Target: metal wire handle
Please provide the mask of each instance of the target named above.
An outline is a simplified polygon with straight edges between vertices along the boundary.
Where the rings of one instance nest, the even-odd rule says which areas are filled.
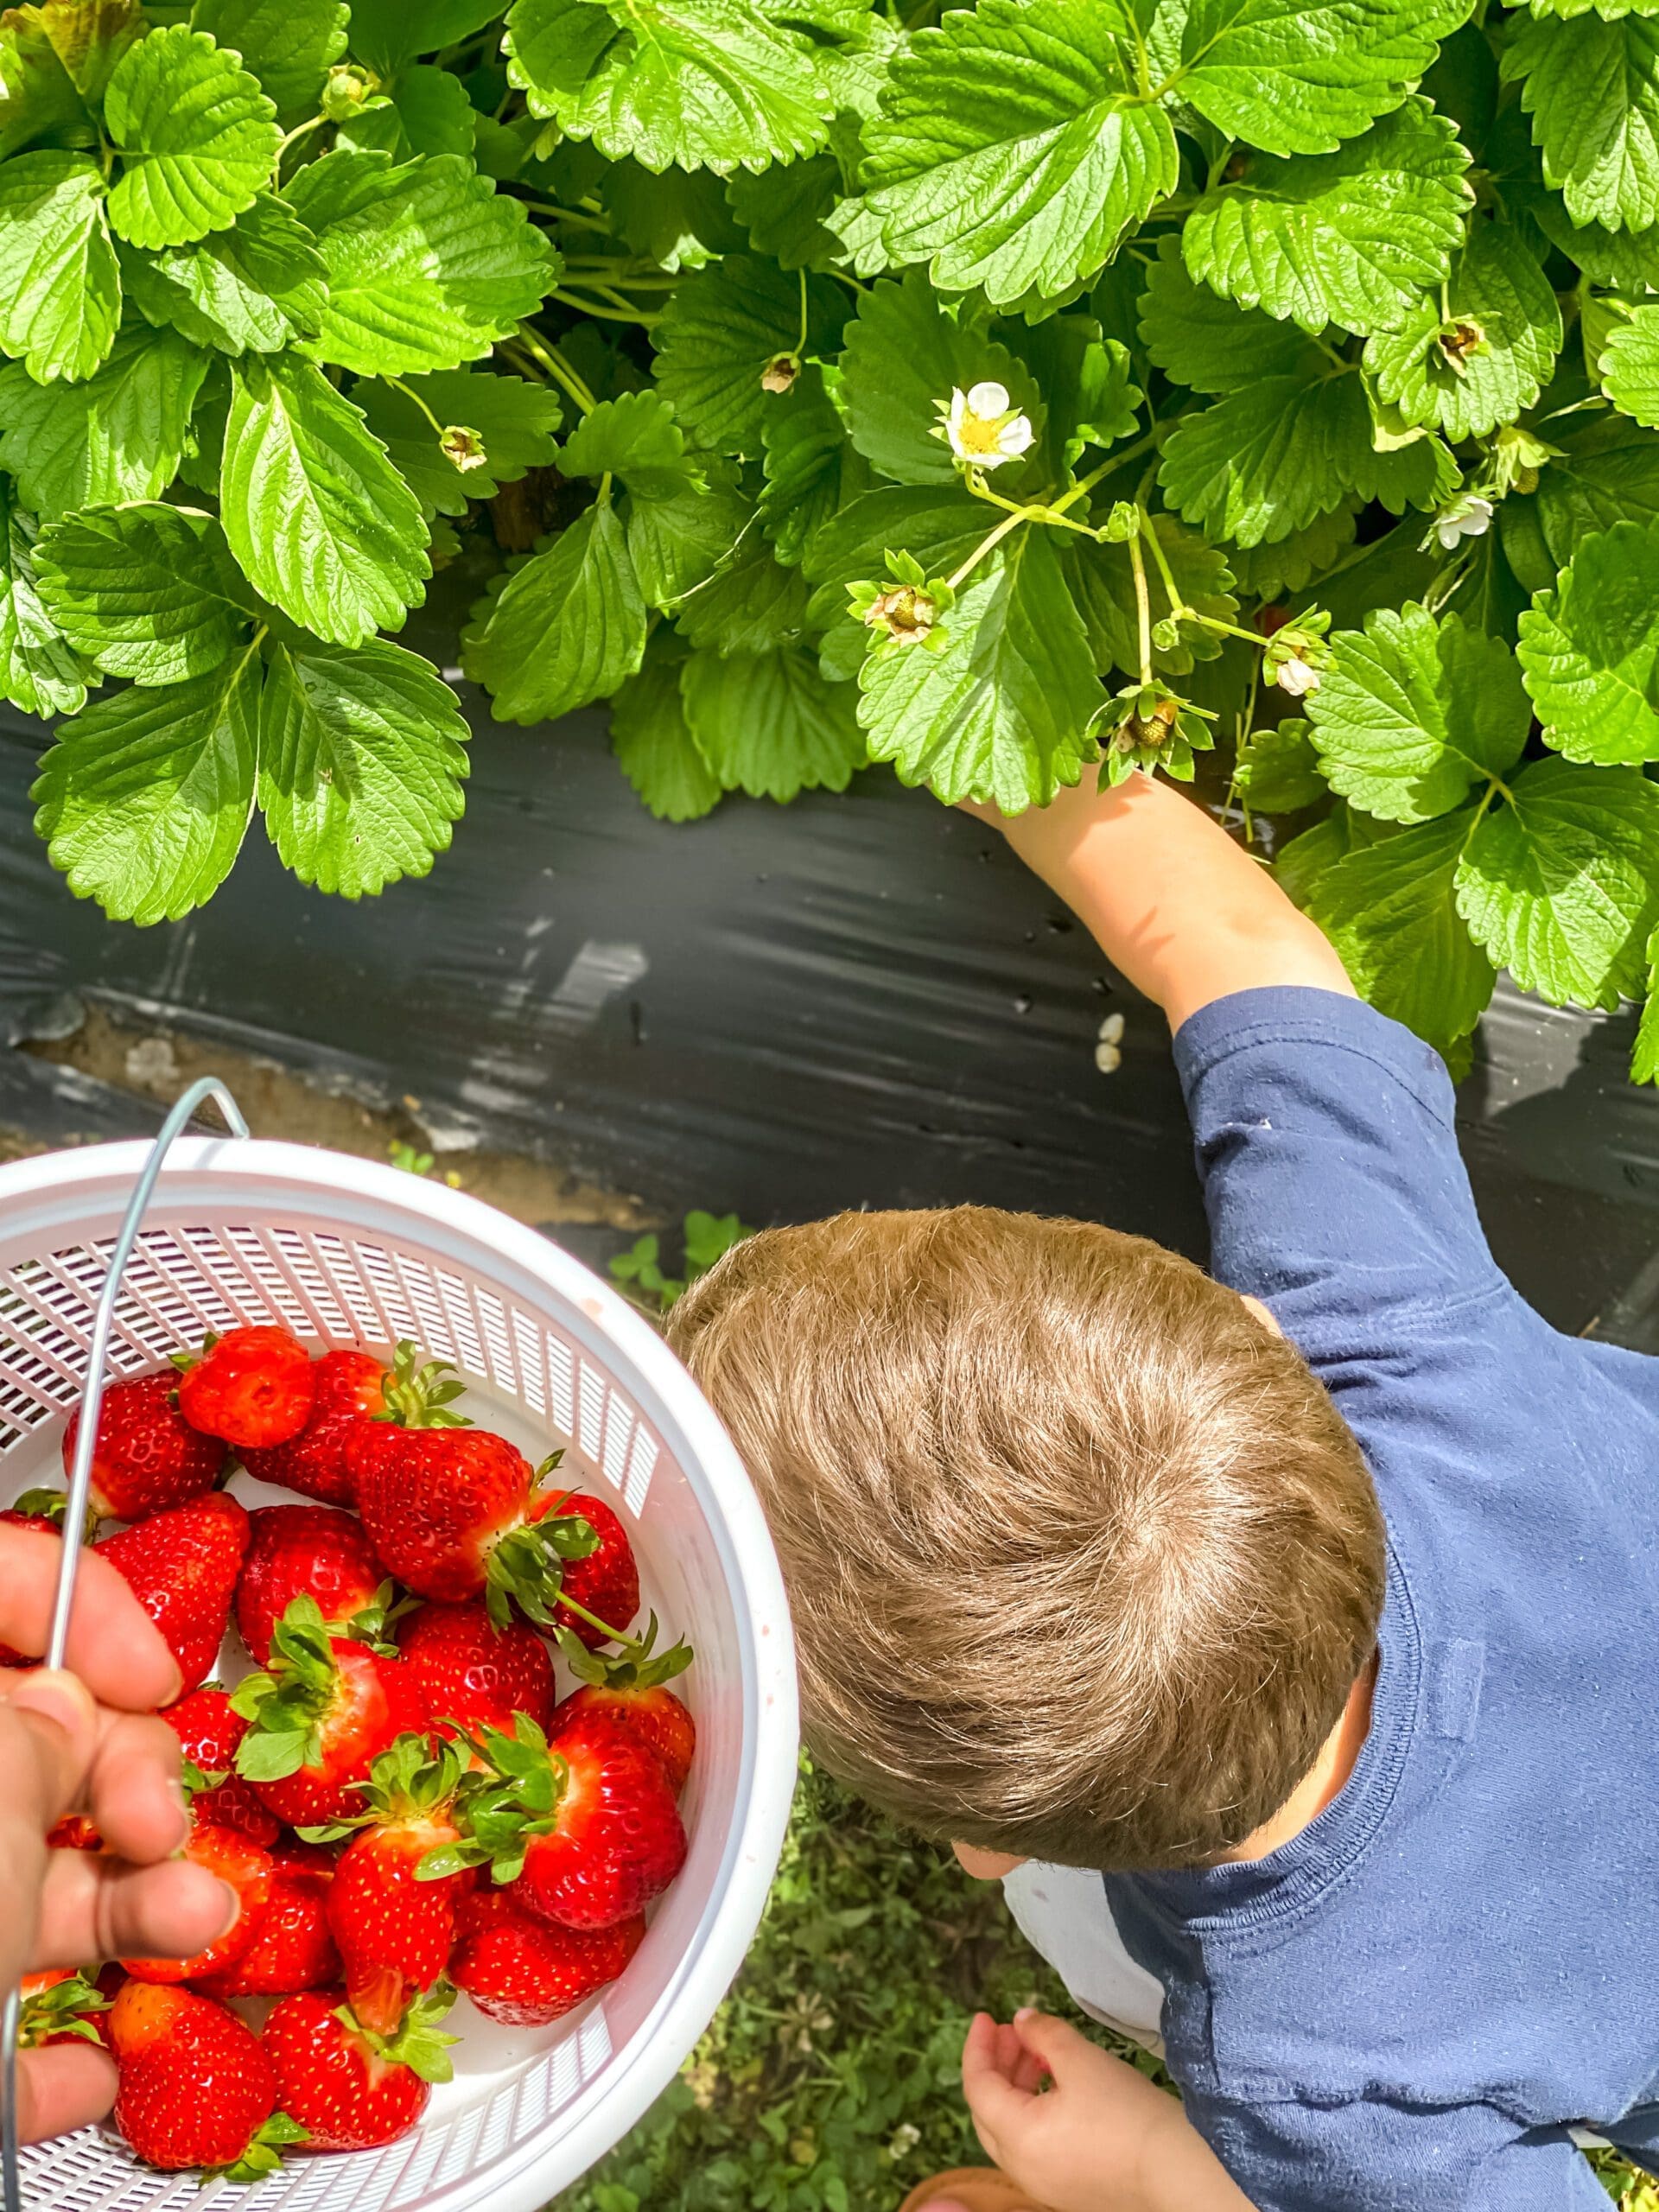
[[[121,1281],[168,1148],[207,1099],[215,1100],[232,1137],[246,1139],[251,1130],[227,1087],[218,1077],[203,1077],[189,1086],[170,1109],[154,1141],[127,1206],[96,1307],[87,1356],[87,1368],[64,1520],[64,1542],[48,1645],[42,1665],[61,1670],[65,1662],[89,1499],[92,1471],[108,1350]],[[9,1991],[0,2014],[0,2197],[5,2212],[22,2212],[16,2059],[22,2005],[21,1988]]]

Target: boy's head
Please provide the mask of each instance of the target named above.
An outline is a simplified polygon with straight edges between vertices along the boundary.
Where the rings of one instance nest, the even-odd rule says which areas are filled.
[[[834,1773],[918,1829],[997,1852],[1106,1869],[1201,1864],[1236,1846],[1278,1809],[1311,1765],[1373,1650],[1383,1593],[1383,1524],[1358,1447],[1299,1355],[1235,1294],[1157,1245],[1087,1224],[964,1206],[943,1211],[856,1213],[758,1235],[735,1249],[673,1309],[671,1339],[722,1416],[761,1491],[795,1614],[807,1742]]]

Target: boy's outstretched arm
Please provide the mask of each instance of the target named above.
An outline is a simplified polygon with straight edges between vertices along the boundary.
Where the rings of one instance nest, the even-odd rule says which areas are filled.
[[[1011,845],[1082,919],[1116,968],[1164,1009],[1173,1029],[1211,1001],[1262,985],[1306,985],[1355,995],[1342,963],[1320,930],[1295,908],[1268,873],[1198,805],[1164,782],[1137,773],[1113,790],[1098,792],[1090,776],[1045,808],[1011,819],[982,806],[969,810],[1003,831]]]

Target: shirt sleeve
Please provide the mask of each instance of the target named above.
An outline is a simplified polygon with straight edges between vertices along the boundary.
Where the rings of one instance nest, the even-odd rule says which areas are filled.
[[[1188,2099],[1188,2112],[1257,2212],[1608,2212],[1608,2200],[1587,2161],[1564,2127],[1525,2128],[1491,2105],[1406,2107],[1370,2101],[1335,2105],[1274,2101],[1251,2110],[1222,2104],[1205,2107]]]
[[[1203,1007],[1178,1030],[1173,1050],[1192,1126],[1211,1233],[1213,1272],[1225,1283],[1268,1302],[1286,1331],[1313,1356],[1325,1329],[1351,1338],[1352,1324],[1445,1315],[1452,1304],[1506,1287],[1489,1252],[1455,1138],[1452,1089],[1440,1058],[1402,1027],[1358,1001],[1310,987],[1273,987],[1232,995]]]

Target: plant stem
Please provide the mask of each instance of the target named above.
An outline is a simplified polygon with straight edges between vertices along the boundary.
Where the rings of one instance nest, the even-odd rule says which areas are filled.
[[[1150,608],[1148,592],[1139,532],[1128,541],[1135,594],[1139,640],[1140,675],[1141,684],[1150,684],[1153,679]]]
[[[539,363],[558,383],[584,415],[592,411],[598,403],[589,388],[555,347],[547,345],[525,323],[518,325],[517,338],[535,361]]]
[[[279,175],[282,161],[289,148],[298,140],[315,130],[327,119],[320,112],[289,132],[280,139],[273,159],[271,175],[274,181]]]
[[[806,268],[803,265],[798,273],[800,308],[799,321],[799,333],[794,357],[798,364],[804,359],[807,346],[809,321],[809,296]]]
[[[596,217],[566,208],[556,202],[532,196],[515,194],[522,205],[575,229],[585,230],[607,236],[613,235],[608,217]]]
[[[623,306],[608,305],[603,301],[590,300],[561,289],[556,289],[547,296],[576,312],[601,319],[636,324],[648,327],[659,318],[654,315],[640,313]]]
[[[404,379],[395,377],[387,377],[385,380],[391,386],[410,399],[425,416],[434,431],[442,438],[444,427],[422,397]]]
[[[1176,585],[1170,565],[1161,543],[1144,507],[1139,508],[1139,531],[1154,555],[1168,599],[1171,617],[1178,620],[1194,611],[1188,608]]]
[[[1030,518],[1026,510],[1019,509],[1007,515],[967,556],[946,581],[950,588],[955,589],[989,552],[1023,521]]]

